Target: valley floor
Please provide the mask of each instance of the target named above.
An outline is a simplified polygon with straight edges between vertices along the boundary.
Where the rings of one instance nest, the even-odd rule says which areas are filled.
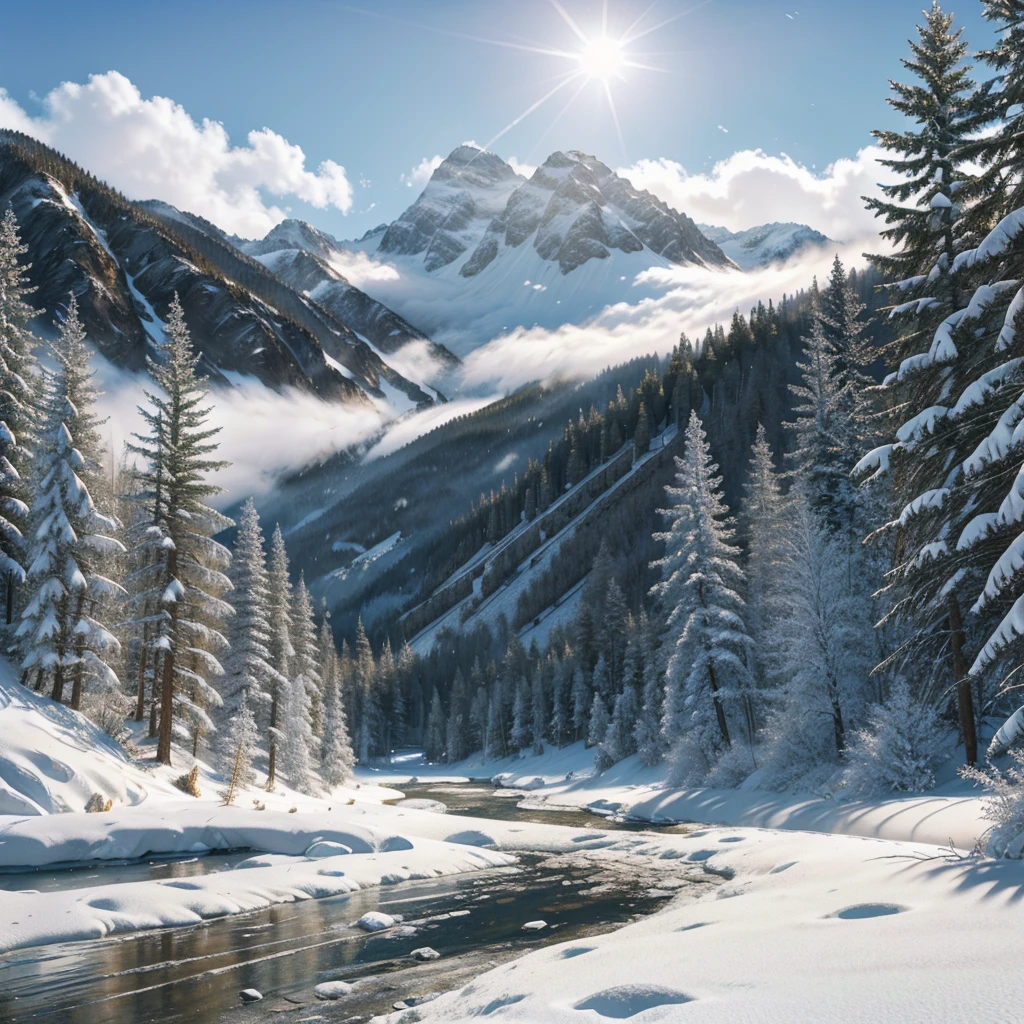
[[[615,1020],[738,1022],[1014,1021],[1024,1000],[1024,982],[992,953],[1019,943],[1024,864],[970,855],[985,825],[981,798],[950,784],[939,794],[852,804],[750,791],[670,791],[659,773],[627,761],[599,777],[581,746],[506,762],[433,768],[408,759],[381,770],[360,770],[351,786],[323,798],[252,790],[233,809],[219,806],[217,777],[204,771],[199,799],[187,797],[171,784],[176,772],[142,766],[97,745],[88,725],[65,709],[34,707],[41,697],[0,687],[4,814],[0,814],[0,868],[37,868],[39,881],[0,899],[0,950],[187,924],[286,902],[342,894],[358,888],[512,864],[516,856],[533,852],[587,873],[624,872],[666,900],[665,909],[605,934],[547,946],[482,973],[457,990],[390,1017],[396,1021],[508,1020],[535,1023]],[[615,831],[595,821],[587,827],[465,817],[413,804],[386,805],[412,777],[431,784],[495,777],[518,789],[525,807],[587,809],[606,816],[705,822],[690,830]],[[184,854],[246,848],[239,861],[183,877],[83,881],[52,886],[53,867],[78,862],[130,863],[141,855]],[[46,813],[81,806],[86,793],[108,792],[114,805],[105,813]],[[321,1006],[324,1019],[343,1019],[345,999]]]

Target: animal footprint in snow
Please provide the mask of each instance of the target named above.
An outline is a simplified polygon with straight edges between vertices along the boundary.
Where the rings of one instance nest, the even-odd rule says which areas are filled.
[[[593,1010],[602,1016],[615,1019],[626,1019],[658,1006],[675,1005],[693,1001],[693,997],[678,991],[663,987],[634,984],[621,986],[598,992],[573,1005],[576,1010]]]
[[[845,920],[865,919],[899,914],[910,909],[900,905],[889,903],[867,903],[850,906],[825,916],[829,918],[835,918]]]

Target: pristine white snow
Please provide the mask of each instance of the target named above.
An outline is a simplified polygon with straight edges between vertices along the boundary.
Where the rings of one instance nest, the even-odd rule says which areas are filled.
[[[508,865],[513,859],[505,854],[427,837],[409,838],[395,829],[396,815],[385,815],[390,824],[366,816],[352,804],[329,812],[295,813],[226,807],[214,808],[194,800],[91,814],[70,814],[26,817],[0,817],[0,867],[40,866],[98,860],[120,860],[155,854],[246,848],[262,852],[230,870],[178,879],[115,883],[48,893],[5,893],[0,903],[0,952],[32,945],[97,937],[149,928],[193,924],[207,918],[249,911],[276,903],[341,894],[368,886]],[[333,856],[323,856],[324,841],[338,844]]]
[[[903,1024],[932,1024],[936,1021],[1011,1021],[1024,990],[1018,974],[993,952],[1019,944],[1019,894],[1024,883],[1024,866],[1018,862],[958,860],[931,846],[835,836],[718,828],[694,832],[678,841],[679,858],[665,861],[679,873],[694,862],[729,879],[696,901],[680,896],[661,912],[608,934],[547,947],[487,972],[464,987],[417,1008],[417,1016],[388,1015],[389,1021],[467,1021],[479,1018],[537,1024],[612,1020],[780,1024],[899,1021]]]

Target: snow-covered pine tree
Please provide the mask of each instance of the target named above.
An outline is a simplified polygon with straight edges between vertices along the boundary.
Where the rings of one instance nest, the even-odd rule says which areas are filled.
[[[281,709],[292,674],[292,660],[294,653],[291,640],[293,591],[290,576],[287,552],[280,526],[276,524],[272,537],[268,566],[268,591],[267,612],[270,629],[269,645],[270,663],[276,674],[271,686],[268,725],[268,790],[272,790],[276,781],[276,765],[281,735]]]
[[[961,466],[977,443],[976,431],[964,429],[963,419],[976,420],[982,401],[995,398],[1001,383],[999,370],[972,393],[970,368],[983,348],[975,334],[983,306],[965,316],[971,289],[967,275],[955,270],[972,239],[963,197],[974,189],[964,169],[964,147],[987,115],[979,114],[964,58],[968,48],[949,16],[934,2],[904,64],[915,80],[911,84],[893,83],[889,103],[909,120],[906,130],[873,132],[889,156],[881,162],[897,174],[895,183],[882,187],[885,198],[866,199],[868,207],[886,222],[880,234],[892,244],[892,251],[870,257],[891,288],[890,317],[898,331],[885,356],[896,370],[885,379],[885,397],[900,424],[891,442],[870,452],[856,467],[856,475],[886,480],[890,504],[886,530],[892,533],[894,560],[881,595],[887,607],[882,623],[906,631],[889,663],[916,681],[921,692],[945,693],[950,681],[956,686],[961,729],[966,739],[968,763],[976,758],[974,711],[964,655],[962,600],[972,589],[971,574],[956,558],[955,545],[964,525],[964,508],[973,503],[968,492],[958,498],[953,491],[962,489]]]
[[[639,645],[643,653],[642,662],[642,677],[639,701],[639,709],[634,731],[634,743],[641,763],[650,768],[660,762],[664,754],[664,736],[661,725],[663,716],[665,688],[656,646],[655,629],[643,611],[638,623]]]
[[[615,699],[613,712],[603,740],[599,743],[595,763],[599,771],[603,771],[636,752],[636,748],[633,730],[639,712],[637,692],[632,684],[627,683]]]
[[[544,751],[544,742],[548,713],[543,672],[537,671],[534,675],[532,686],[531,717],[531,727],[533,750],[534,755],[541,755]]]
[[[515,751],[520,751],[530,746],[532,742],[531,714],[532,697],[531,688],[526,677],[522,675],[516,680],[512,722],[510,733],[511,748]]]
[[[325,784],[330,789],[343,784],[352,776],[355,760],[340,692],[338,673],[332,673],[325,686],[324,695],[324,737],[321,746],[320,772]]]
[[[428,761],[435,763],[439,762],[443,759],[445,752],[445,716],[439,693],[434,689],[428,712],[424,742],[425,753]]]
[[[606,703],[599,693],[594,692],[589,715],[588,731],[586,747],[596,747],[603,741],[606,735],[610,721],[610,717]]]
[[[233,610],[221,597],[232,586],[223,571],[230,563],[230,552],[211,538],[232,523],[205,503],[221,490],[207,477],[227,464],[212,457],[218,448],[213,439],[220,429],[208,426],[208,380],[196,373],[199,357],[193,350],[181,305],[176,294],[167,319],[168,342],[160,360],[148,360],[156,389],[144,392],[149,406],[139,408],[148,433],[138,434],[128,448],[145,463],[138,473],[140,485],[137,497],[144,524],[132,537],[135,568],[129,577],[136,623],[155,622],[148,645],[161,655],[157,759],[169,765],[175,711],[197,715],[219,698],[207,681],[223,672],[217,656],[228,645],[219,627]]]
[[[392,702],[396,689],[400,690],[397,667],[393,654],[390,639],[386,637],[376,667],[376,689],[380,702],[380,730],[377,739],[381,750],[386,754],[390,754],[394,748],[393,711]]]
[[[552,690],[550,729],[549,735],[554,743],[560,747],[569,740],[573,730],[570,697],[572,677],[571,663],[567,660],[563,660],[555,666]]]
[[[489,705],[488,696],[486,688],[482,683],[477,689],[471,701],[469,717],[471,743],[479,746],[475,748],[486,754]]]
[[[765,771],[768,788],[787,789],[799,784],[814,770],[832,771],[848,744],[847,733],[861,718],[867,695],[867,680],[872,662],[872,626],[868,611],[850,587],[843,552],[843,541],[818,520],[811,508],[810,498],[802,493],[788,514],[789,527],[772,606],[774,627],[767,636],[772,669],[769,680],[776,693],[773,713],[766,727]]]
[[[804,338],[804,361],[797,364],[801,377],[801,384],[789,386],[795,402],[796,419],[792,427],[794,442],[790,457],[794,473],[803,479],[816,512],[825,516],[831,529],[849,531],[854,525],[856,497],[850,475],[859,453],[849,399],[849,389],[844,380],[840,362],[828,337],[819,294],[816,289],[812,293],[810,334]]]
[[[228,784],[223,796],[224,805],[231,805],[241,789],[253,784],[256,778],[253,765],[259,733],[255,718],[247,702],[247,694],[244,690],[233,714],[225,725],[219,747],[220,755],[219,760],[221,772],[228,778]]]
[[[232,585],[230,602],[236,612],[227,624],[226,631],[230,646],[223,660],[224,673],[216,683],[223,703],[214,718],[218,724],[230,721],[237,715],[243,699],[252,715],[256,709],[266,710],[275,687],[285,683],[270,663],[269,643],[271,631],[268,616],[268,582],[260,519],[251,496],[242,506],[229,575]],[[232,756],[231,741],[225,738],[217,743]]]
[[[381,730],[381,713],[379,697],[376,684],[376,665],[369,639],[360,617],[357,623],[355,647],[353,688],[358,695],[357,755],[360,763],[366,764],[372,755],[377,752],[377,739]]]
[[[978,246],[959,252],[951,272],[973,294],[958,314],[961,330],[953,334],[958,384],[966,381],[954,411],[946,415],[971,453],[962,463],[963,485],[952,493],[949,536],[956,539],[957,593],[982,591],[970,609],[981,630],[982,645],[969,671],[983,701],[985,678],[1018,670],[1024,656],[1024,589],[1020,576],[1024,513],[1024,479],[1021,475],[1020,425],[1024,419],[1024,379],[1017,356],[1019,331],[1024,330],[1024,183],[1019,172],[1024,162],[1024,13],[1018,0],[986,0],[984,15],[995,23],[997,44],[979,55],[995,73],[974,100],[981,121],[994,123],[994,130],[974,134],[957,153],[982,168],[965,188],[967,222],[980,239]]]
[[[786,533],[787,500],[782,494],[779,477],[764,426],[759,423],[754,445],[751,450],[750,468],[742,512],[748,542],[746,572],[748,583],[745,617],[749,633],[754,642],[751,652],[751,665],[758,687],[763,688],[766,683],[766,669],[764,657],[768,635],[772,626],[769,610],[771,595],[778,582],[778,574]]]
[[[466,681],[460,669],[456,669],[449,698],[449,707],[446,728],[446,752],[448,764],[462,760],[470,753],[467,742],[466,720],[468,699]]]
[[[584,674],[582,667],[578,665],[574,668],[570,693],[571,709],[571,721],[574,738],[578,740],[588,734],[590,708],[593,700],[593,694]]]
[[[317,745],[312,726],[312,707],[311,692],[314,685],[301,673],[296,673],[283,689],[280,705],[280,731],[278,768],[296,790],[303,793],[312,793],[314,789],[313,767],[317,760]]]
[[[28,326],[37,313],[26,300],[33,291],[26,276],[31,264],[21,262],[29,249],[21,242],[13,210],[8,207],[0,223],[0,574],[5,594],[5,623],[10,626],[14,621],[15,587],[24,582],[27,556],[24,534],[28,521],[29,480],[31,464],[32,440],[38,417],[39,381],[32,352],[33,340]]]
[[[415,681],[416,658],[407,640],[404,639],[397,663],[397,669],[392,680],[390,699],[390,716],[389,721],[391,746],[399,747],[406,741],[408,722],[408,711],[406,697],[406,689]]]
[[[64,698],[65,683],[71,682],[70,706],[79,710],[85,691],[119,692],[120,683],[110,661],[121,649],[105,620],[123,590],[106,575],[115,557],[126,550],[118,538],[119,522],[97,509],[88,489],[99,472],[102,457],[101,424],[93,412],[97,395],[76,302],[73,294],[51,350],[55,368],[49,376],[33,478],[31,558],[28,575],[28,598],[17,633],[26,652],[22,668],[41,682],[44,676],[52,682],[51,698],[60,703]]]
[[[729,718],[739,712],[754,683],[746,665],[750,643],[743,617],[743,602],[739,592],[745,583],[733,543],[733,527],[720,491],[721,484],[700,419],[694,411],[686,428],[684,457],[676,457],[676,486],[665,487],[672,506],[662,511],[668,528],[654,536],[666,544],[665,556],[655,563],[663,578],[653,589],[654,596],[666,611],[667,649],[663,729],[667,748],[676,752],[684,742],[697,745],[709,765],[732,741]]]
[[[319,742],[323,735],[324,715],[322,681],[319,668],[317,636],[312,597],[305,583],[304,574],[300,573],[299,581],[295,590],[291,613],[291,641],[294,654],[291,660],[291,670],[294,675],[301,675],[305,678],[310,698],[310,717],[315,744]]]

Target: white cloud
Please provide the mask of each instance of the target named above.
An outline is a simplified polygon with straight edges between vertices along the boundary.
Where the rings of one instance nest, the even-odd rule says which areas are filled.
[[[156,198],[205,217],[230,232],[250,237],[261,236],[287,216],[283,209],[267,201],[266,196],[299,199],[319,208],[334,207],[347,213],[352,205],[352,187],[342,166],[329,159],[312,171],[307,169],[304,151],[267,127],[248,132],[247,145],[233,146],[222,124],[206,119],[198,124],[182,106],[165,97],[143,98],[137,87],[121,73],[114,71],[91,76],[85,85],[66,81],[43,98],[43,115],[33,118],[0,89],[0,126],[22,130],[48,143],[133,199]]]
[[[759,150],[742,150],[715,165],[710,174],[688,174],[681,164],[667,159],[643,160],[618,172],[695,220],[737,230],[775,221],[805,223],[834,239],[848,241],[877,234],[878,222],[865,208],[861,196],[877,194],[877,183],[894,180],[892,173],[876,162],[882,151],[872,146],[860,150],[854,159],[838,159],[819,175],[785,155],[771,156]]]
[[[537,168],[536,165],[521,162],[514,156],[512,156],[506,161],[516,173],[528,179],[532,177]]]
[[[635,302],[610,305],[584,324],[564,326],[556,330],[518,328],[491,341],[465,356],[460,389],[465,393],[507,391],[534,380],[591,378],[598,369],[648,354],[668,354],[684,330],[693,340],[700,340],[709,326],[728,322],[737,308],[745,315],[759,301],[775,300],[809,286],[815,273],[821,279],[828,271],[835,253],[833,249],[814,250],[783,265],[748,272],[710,270],[692,266],[654,267],[636,276],[636,288],[647,291],[649,296]],[[837,248],[846,266],[863,266],[862,244]]]
[[[442,163],[443,159],[439,154],[432,157],[425,157],[406,174],[401,174],[399,180],[408,187],[422,187],[426,185],[435,169]]]

